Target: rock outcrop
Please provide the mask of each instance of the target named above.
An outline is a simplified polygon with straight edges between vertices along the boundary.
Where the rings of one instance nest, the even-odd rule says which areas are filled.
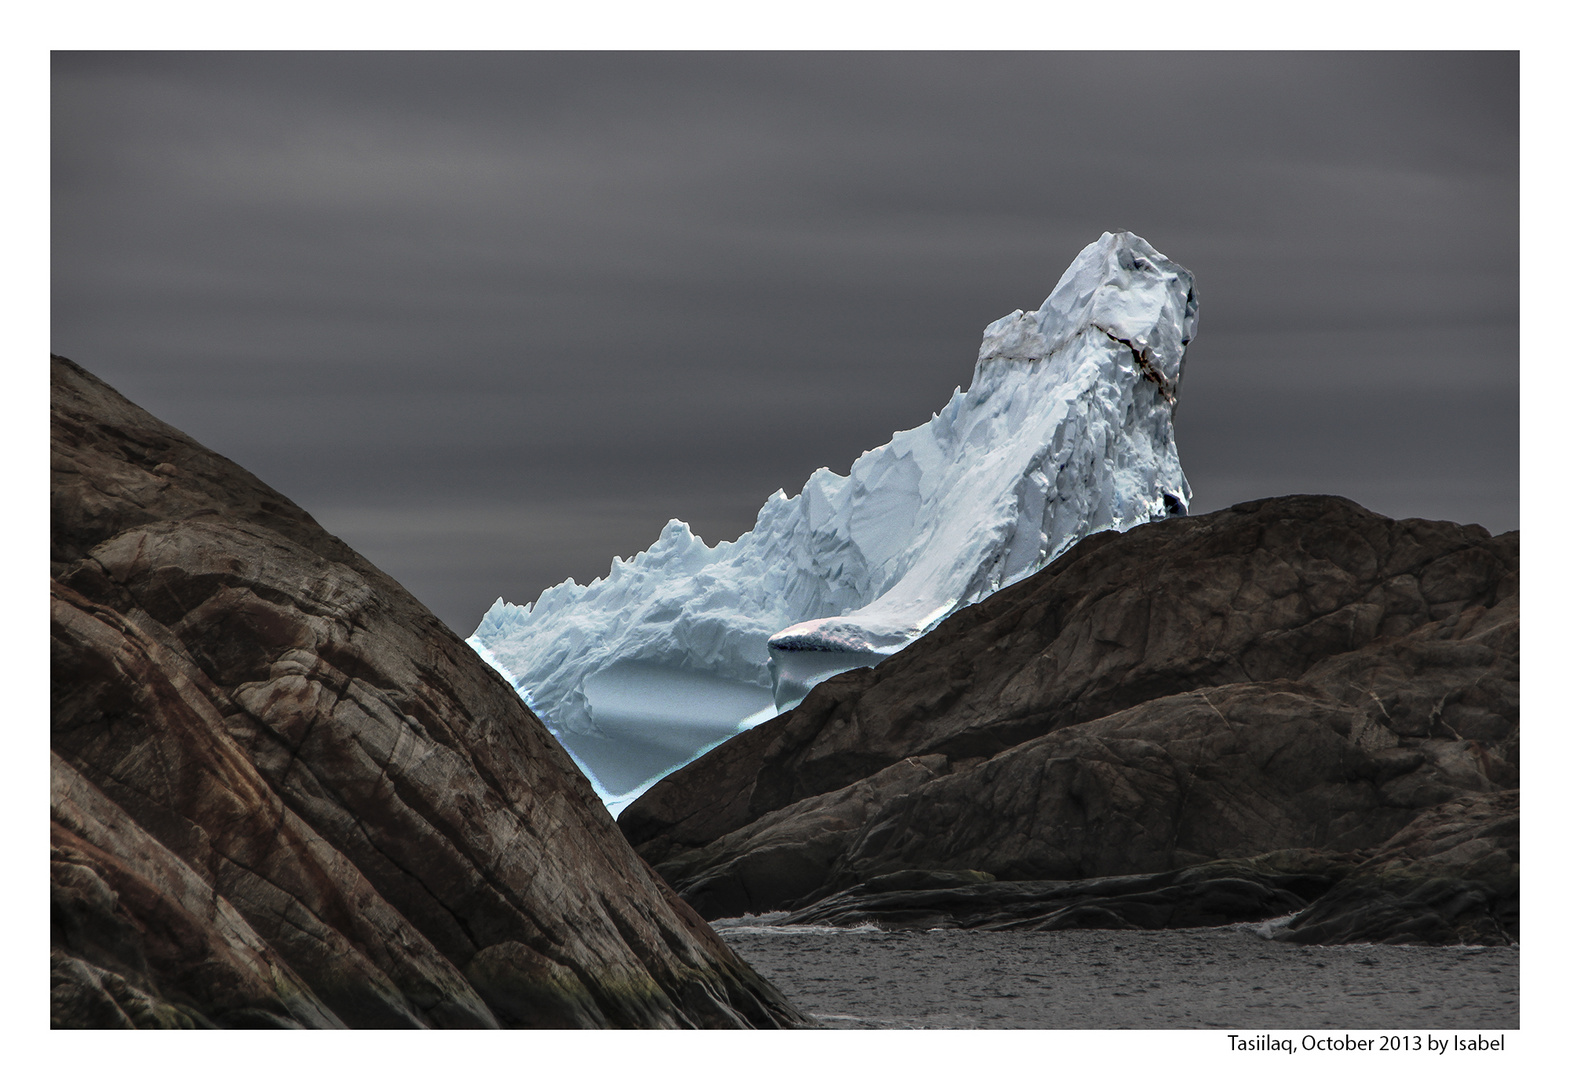
[[[1251,860],[1221,860],[1157,874],[1108,876],[1068,881],[1001,882],[987,874],[902,871],[874,878],[790,913],[772,916],[770,921],[786,924],[853,926],[873,922],[891,929],[970,929],[1045,930],[1086,928],[1151,930],[1207,926],[1230,922],[1270,920],[1301,911],[1309,900],[1321,897],[1346,875],[1350,858],[1309,851],[1284,851]]]
[[[1435,942],[1469,944],[1512,944],[1519,935],[1519,791],[1462,796],[1427,811],[1338,880],[1332,888],[1278,931],[1276,937],[1304,944],[1332,944],[1376,940],[1398,944]]]
[[[632,853],[587,782],[510,686],[403,589],[255,477],[146,413],[68,360],[53,359],[51,1001],[56,1026],[203,1027],[784,1026],[801,1017]]]
[[[1264,859],[1277,868],[1231,876],[1317,904],[1286,932],[1293,940],[1508,940],[1515,932],[1515,862],[1501,839],[1503,798],[1518,782],[1519,592],[1517,535],[1422,520],[1391,521],[1338,497],[1294,496],[1088,538],[1038,574],[959,613],[880,667],[843,674],[816,688],[796,709],[741,735],[654,787],[620,817],[622,831],[696,909],[708,917],[805,907],[838,893],[843,914],[881,887],[884,922],[900,922],[884,883],[904,873],[981,873],[998,879],[951,898],[973,926],[1014,919],[1019,883],[1083,899],[1089,880],[1140,877],[1136,890],[1194,888],[1167,875],[1221,862]],[[1410,847],[1464,805],[1482,834],[1444,854]],[[1275,879],[1307,858],[1317,866],[1306,894]],[[1451,913],[1425,922],[1412,908],[1431,899]],[[1422,888],[1443,868],[1450,899]],[[1233,900],[1219,899],[1213,919],[1232,922]],[[1365,910],[1375,895],[1390,912],[1375,919]]]

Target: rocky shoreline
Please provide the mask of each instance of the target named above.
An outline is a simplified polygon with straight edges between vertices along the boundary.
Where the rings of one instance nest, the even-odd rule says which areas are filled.
[[[1108,927],[1209,926],[1300,911],[1279,933],[1286,941],[1511,944],[1519,937],[1519,536],[1441,522],[1385,519],[1339,497],[1292,496],[1091,537],[1034,577],[960,612],[890,661],[824,682],[795,709],[738,737],[655,786],[618,821],[639,852],[706,918],[784,909],[803,921],[911,926]]]

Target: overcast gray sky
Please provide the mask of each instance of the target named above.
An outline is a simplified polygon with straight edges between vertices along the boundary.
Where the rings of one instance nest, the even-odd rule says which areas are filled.
[[[1201,309],[1178,412],[1178,445],[1201,513],[1262,495],[1340,493],[1382,513],[1480,522],[1495,532],[1518,527],[1519,69],[1515,53],[153,54],[55,53],[52,108],[53,348],[291,497],[467,635],[496,595],[521,603],[570,574],[584,582],[652,542],[670,516],[685,518],[710,543],[745,532],[764,499],[926,420],[970,374],[983,326],[1016,308],[1036,308],[1077,251],[1107,229],[1131,229],[1195,273]]]

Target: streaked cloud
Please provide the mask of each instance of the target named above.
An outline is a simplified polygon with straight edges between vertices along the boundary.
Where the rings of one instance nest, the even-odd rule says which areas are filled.
[[[53,346],[320,514],[465,634],[499,591],[520,602],[569,574],[598,573],[682,515],[712,541],[745,530],[763,497],[923,421],[968,377],[982,326],[1016,307],[1036,307],[1077,250],[1108,228],[1132,228],[1197,274],[1202,316],[1178,427],[1199,507],[1292,490],[1338,490],[1383,511],[1516,526],[1519,248],[1517,57],[1499,53],[114,54],[54,55]]]

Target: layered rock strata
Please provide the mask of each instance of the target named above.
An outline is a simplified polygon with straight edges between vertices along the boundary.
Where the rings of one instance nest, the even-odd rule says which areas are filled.
[[[630,851],[588,783],[507,683],[402,588],[255,477],[146,413],[68,360],[53,359],[52,586],[51,1007],[56,1026],[205,1027],[783,1026],[801,1018]]]
[[[708,918],[802,907],[904,872],[990,874],[1001,883],[1082,883],[1091,879],[1164,875],[1228,859],[1317,860],[1319,885],[1296,899],[1325,905],[1284,933],[1296,940],[1509,940],[1516,932],[1516,864],[1506,836],[1513,818],[1496,800],[1518,786],[1519,591],[1518,537],[1450,523],[1382,518],[1342,498],[1294,496],[1088,538],[1037,575],[960,612],[879,668],[842,674],[817,688],[794,710],[745,733],[654,787],[621,816],[623,833]],[[1466,806],[1485,818],[1477,842],[1455,854],[1381,852],[1427,819]],[[1449,900],[1412,884],[1450,875]],[[1451,913],[1433,921],[1414,913],[1426,896]],[[1241,878],[1275,890],[1272,871]],[[1233,921],[1224,902],[1213,918]]]
[[[1340,878],[1333,887],[1274,934],[1278,938],[1305,944],[1340,944],[1373,939],[1398,944],[1431,942],[1510,944],[1519,937],[1519,790],[1462,796],[1428,810]]]

